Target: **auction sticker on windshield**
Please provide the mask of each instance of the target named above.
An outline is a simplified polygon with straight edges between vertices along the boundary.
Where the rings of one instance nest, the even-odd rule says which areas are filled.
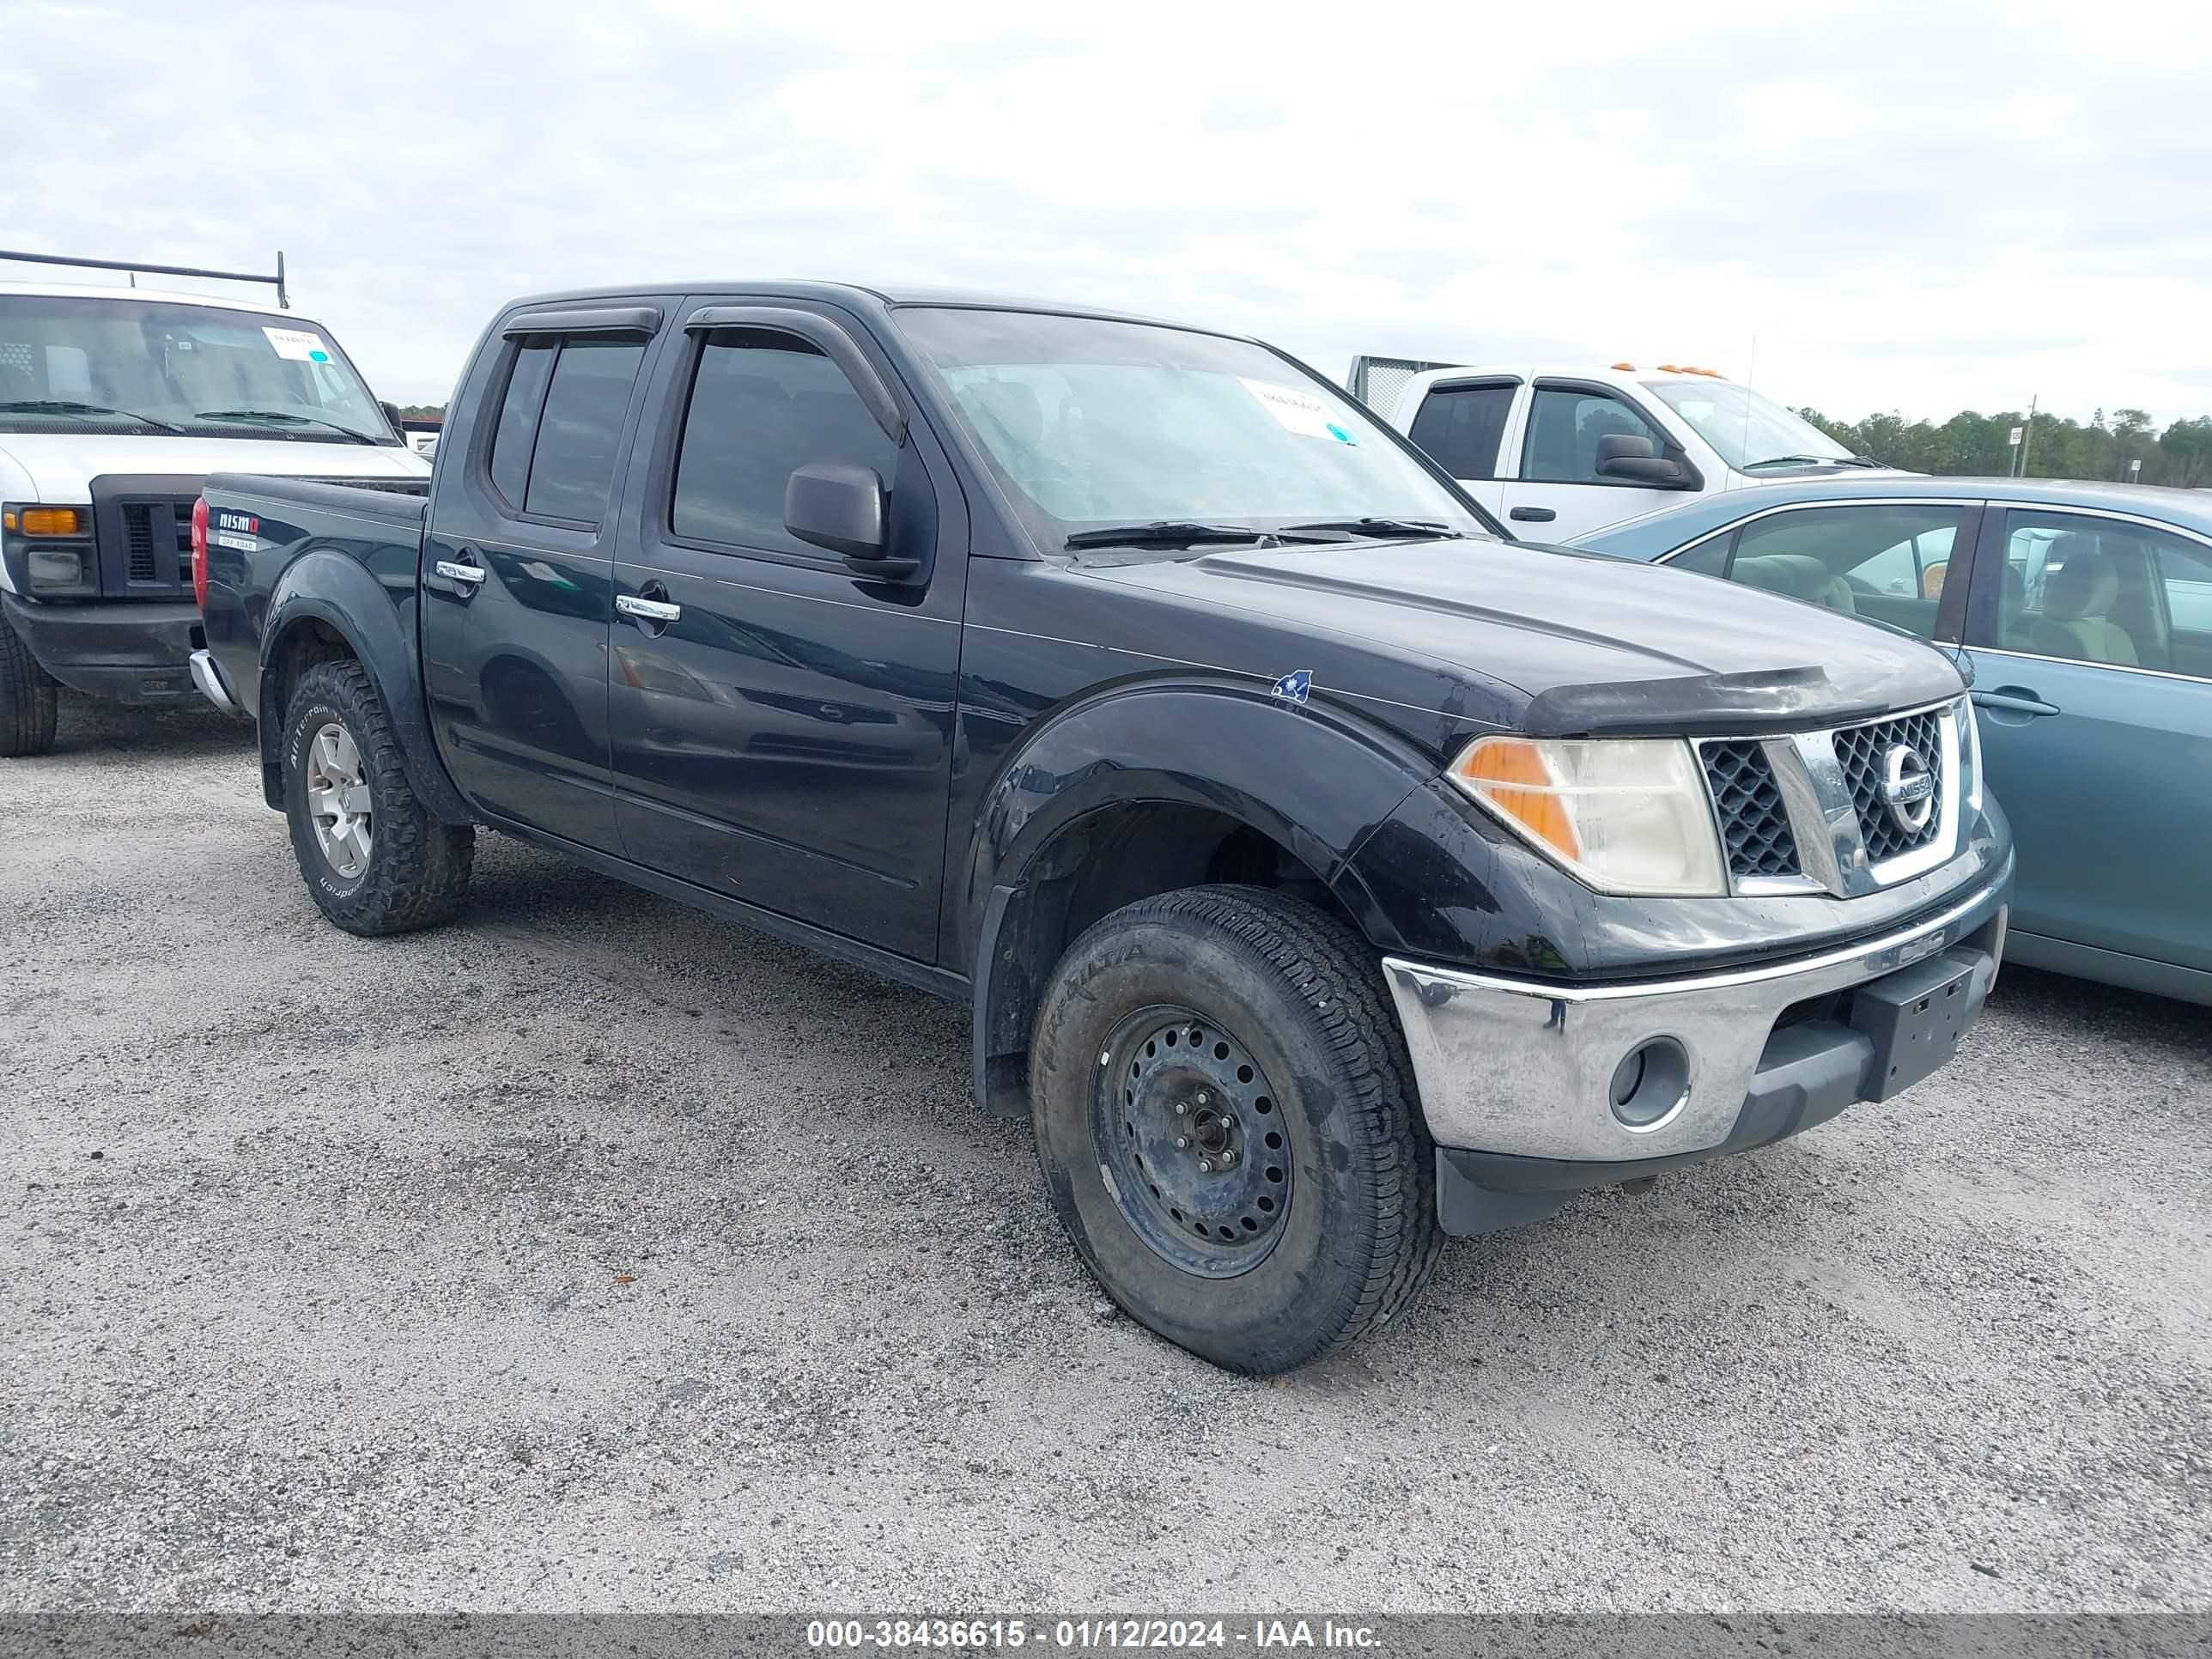
[[[1239,376],[1241,385],[1286,429],[1304,435],[1331,438],[1346,444],[1357,443],[1352,433],[1332,418],[1332,410],[1322,398],[1298,388]]]
[[[319,335],[311,331],[289,330],[264,325],[263,330],[278,356],[289,360],[327,362],[331,361],[327,347]]]

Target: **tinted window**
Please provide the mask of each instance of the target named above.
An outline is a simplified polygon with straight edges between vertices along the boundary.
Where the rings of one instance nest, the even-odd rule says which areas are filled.
[[[644,349],[643,343],[573,339],[562,344],[550,379],[524,499],[526,512],[595,525],[605,516],[623,423]]]
[[[1932,505],[1843,507],[1780,512],[1748,523],[1739,532],[1729,574],[1731,580],[1908,629],[1933,639],[1952,547],[1965,520],[1966,508]]]
[[[1456,479],[1486,480],[1495,477],[1501,435],[1517,387],[1509,385],[1437,388],[1427,394],[1410,430],[1410,438]]]
[[[1618,484],[1627,481],[1607,478],[1596,471],[1598,440],[1614,434],[1645,437],[1652,445],[1654,455],[1665,455],[1668,445],[1664,434],[1631,406],[1617,398],[1595,392],[1539,387],[1534,396],[1523,458],[1522,477],[1531,481]]]
[[[793,471],[805,465],[834,464],[869,467],[888,488],[896,476],[897,452],[842,371],[812,345],[795,337],[757,330],[727,330],[711,334],[701,353],[681,441],[671,522],[677,535],[822,558],[823,551],[793,538],[784,528],[785,489]]]
[[[532,453],[546,389],[558,348],[557,343],[526,347],[517,354],[501,406],[489,463],[490,477],[497,491],[511,507],[524,500]]]

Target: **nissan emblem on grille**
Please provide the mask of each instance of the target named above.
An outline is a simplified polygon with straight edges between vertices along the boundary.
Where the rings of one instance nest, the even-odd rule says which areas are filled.
[[[1926,826],[1935,807],[1935,779],[1925,759],[1911,744],[1893,744],[1885,755],[1882,799],[1893,822],[1908,836],[1917,836]]]
[[[1765,895],[1816,888],[1846,896],[1920,873],[1943,854],[1939,845],[1953,819],[1948,772],[1957,749],[1948,723],[1960,717],[1956,705],[1780,738],[1738,737],[1700,739],[1697,745],[1733,891]]]

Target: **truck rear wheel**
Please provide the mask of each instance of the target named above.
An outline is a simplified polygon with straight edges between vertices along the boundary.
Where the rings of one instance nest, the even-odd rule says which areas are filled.
[[[283,754],[284,799],[295,855],[314,900],[329,921],[351,933],[371,937],[429,927],[450,919],[464,898],[473,861],[474,827],[447,825],[424,808],[407,781],[385,709],[366,669],[354,660],[319,663],[303,674],[287,714]]]
[[[53,745],[57,720],[57,684],[45,671],[4,617],[0,617],[0,757],[31,757],[48,753]]]
[[[1308,905],[1261,889],[1204,886],[1143,901],[1109,915],[1079,938],[1055,969],[1041,1010],[1031,1054],[1032,1108],[1038,1152],[1054,1206],[1096,1276],[1121,1308],[1164,1337],[1229,1370],[1261,1376],[1291,1370],[1384,1323],[1425,1284],[1442,1244],[1434,1207],[1432,1146],[1412,1097],[1410,1064],[1371,950],[1352,929]]]

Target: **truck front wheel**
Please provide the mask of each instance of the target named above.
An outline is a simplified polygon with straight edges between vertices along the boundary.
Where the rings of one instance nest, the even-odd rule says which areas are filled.
[[[1085,1261],[1117,1304],[1158,1334],[1227,1369],[1261,1376],[1291,1369],[1389,1321],[1426,1282],[1442,1243],[1434,1208],[1432,1147],[1412,1097],[1410,1064],[1371,950],[1351,928],[1310,906],[1261,889],[1203,886],[1142,901],[1108,915],[1075,941],[1056,968],[1041,1009],[1031,1056],[1032,1107],[1038,1152],[1053,1204]]]
[[[295,857],[317,904],[331,922],[363,937],[388,934],[436,925],[452,917],[463,900],[472,865],[474,827],[447,825],[424,808],[407,781],[383,704],[365,668],[356,661],[316,664],[301,678],[287,715],[283,755],[284,797]]]
[[[3,616],[0,617],[0,757],[31,757],[49,753],[54,740],[57,720],[57,685]]]

